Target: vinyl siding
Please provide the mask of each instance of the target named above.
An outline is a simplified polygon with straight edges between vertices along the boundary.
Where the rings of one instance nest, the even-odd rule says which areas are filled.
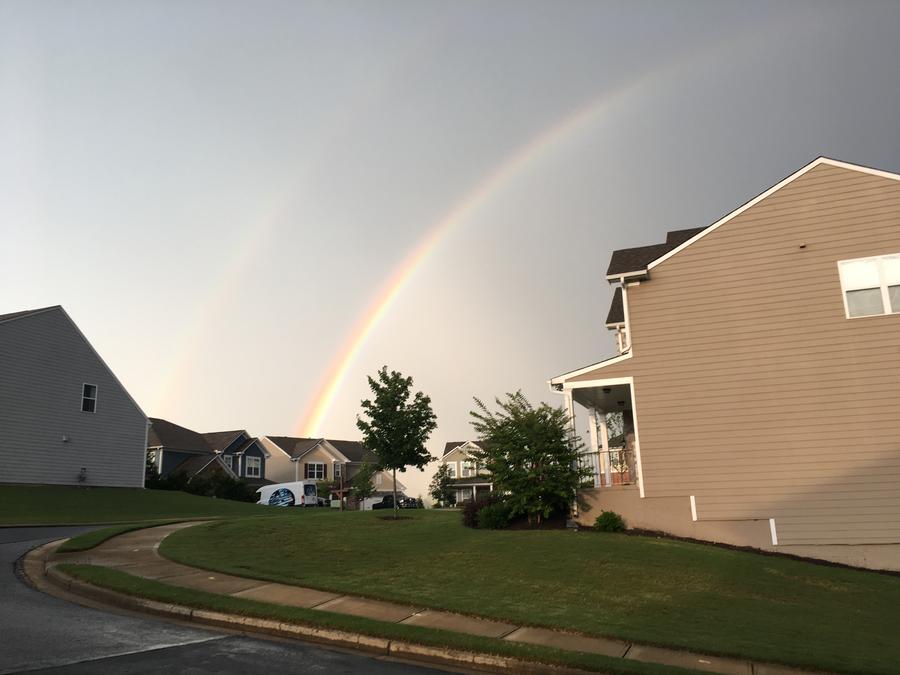
[[[0,324],[0,483],[77,484],[81,467],[86,469],[86,485],[143,487],[146,446],[147,420],[61,309],[51,310]],[[85,382],[98,386],[96,413],[81,413],[82,386]]]
[[[846,319],[837,261],[900,252],[900,182],[832,166],[820,165],[652,269],[650,280],[627,288],[634,358],[576,377],[573,382],[633,375],[646,497],[695,496],[699,519],[776,518],[780,544],[900,543],[900,315]]]

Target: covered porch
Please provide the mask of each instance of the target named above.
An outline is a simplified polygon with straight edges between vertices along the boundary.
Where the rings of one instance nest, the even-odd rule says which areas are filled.
[[[635,409],[633,377],[622,378],[594,379],[587,381],[572,380],[555,383],[555,388],[563,393],[573,430],[576,434],[585,428],[583,422],[576,417],[575,402],[587,410],[587,434],[585,451],[582,456],[582,464],[592,472],[585,487],[610,488],[621,486],[636,486],[644,497]]]

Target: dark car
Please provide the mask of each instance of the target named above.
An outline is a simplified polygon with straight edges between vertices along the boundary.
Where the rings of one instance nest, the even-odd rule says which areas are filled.
[[[402,509],[415,508],[421,508],[421,505],[417,499],[405,497],[400,497],[397,502],[398,508]],[[388,495],[383,497],[380,502],[373,503],[372,508],[373,510],[384,509],[394,509],[394,504],[393,495]]]

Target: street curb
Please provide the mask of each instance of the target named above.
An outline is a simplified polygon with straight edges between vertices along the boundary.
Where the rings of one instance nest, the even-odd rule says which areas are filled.
[[[50,584],[70,593],[122,609],[245,632],[259,633],[282,638],[291,638],[336,647],[363,651],[371,654],[437,665],[462,667],[470,670],[525,673],[532,675],[584,675],[595,672],[490,654],[430,646],[345,631],[243,616],[138,598],[90,584],[65,574],[54,565],[47,565],[41,554],[60,542],[52,542],[31,550],[22,558],[21,570],[30,583],[41,589],[38,577],[43,576]]]

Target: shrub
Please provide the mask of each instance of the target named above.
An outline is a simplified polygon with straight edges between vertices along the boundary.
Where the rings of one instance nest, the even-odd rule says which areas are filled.
[[[462,503],[462,511],[463,525],[467,527],[474,528],[479,527],[478,518],[478,513],[487,506],[500,502],[501,498],[490,495],[480,497],[474,500],[468,500]]]
[[[626,529],[624,520],[618,513],[611,511],[603,511],[596,519],[593,527],[595,530],[603,532],[621,532]]]
[[[486,505],[477,512],[476,520],[478,528],[483,529],[502,529],[508,527],[511,517],[511,507],[506,502],[497,502]]]

